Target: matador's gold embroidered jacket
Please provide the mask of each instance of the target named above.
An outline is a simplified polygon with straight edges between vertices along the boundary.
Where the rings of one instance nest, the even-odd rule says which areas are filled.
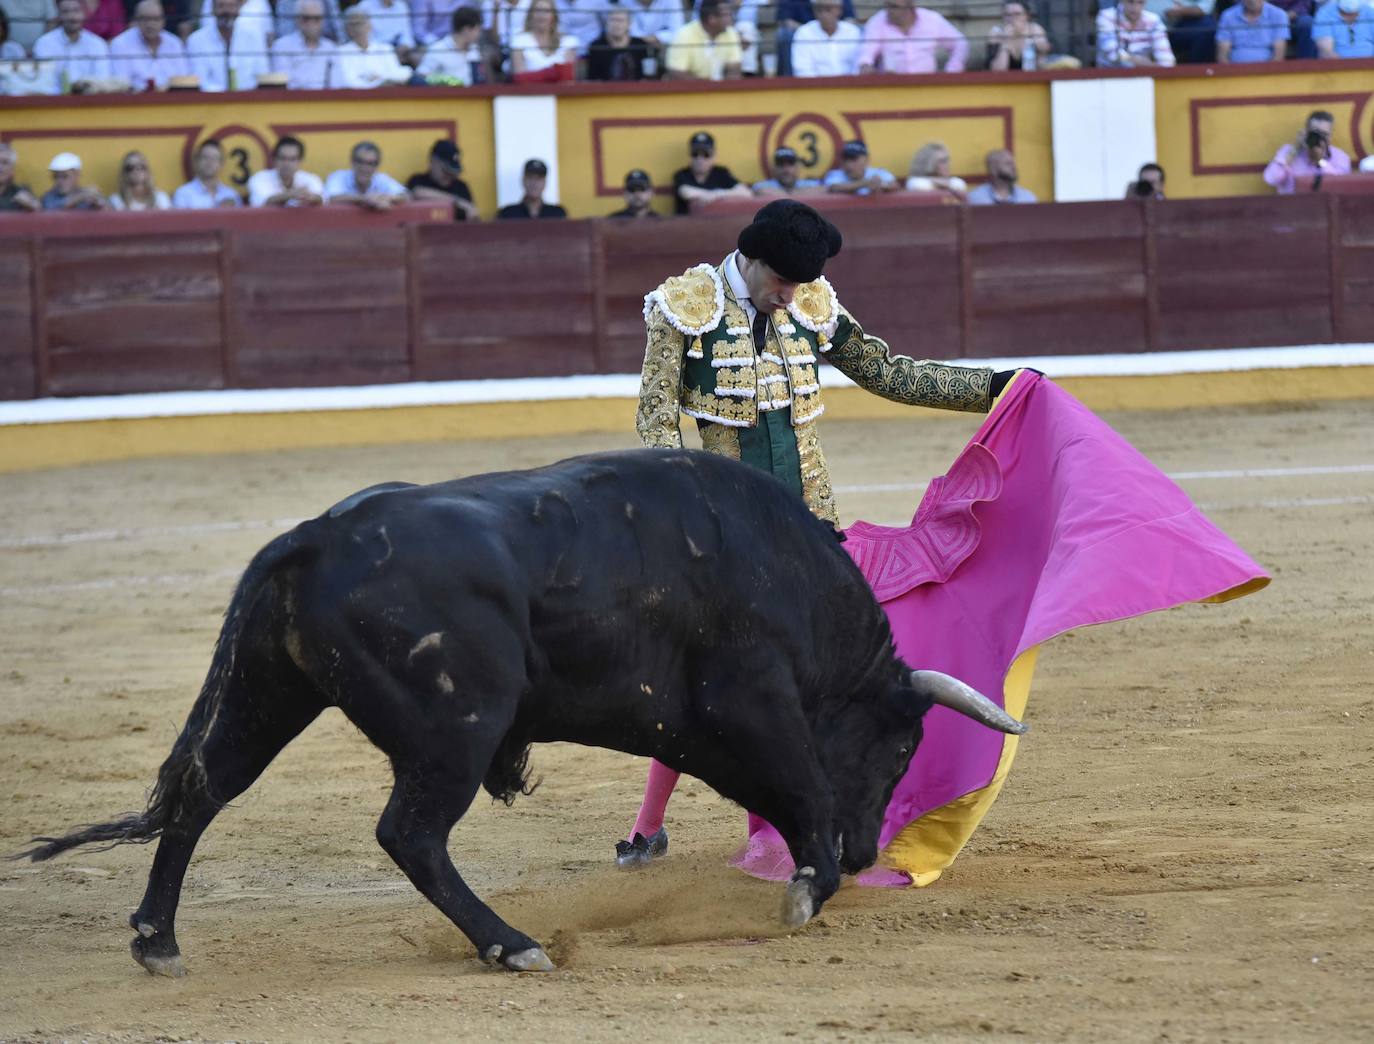
[[[652,447],[681,447],[680,413],[696,419],[704,448],[768,470],[802,495],[818,518],[838,522],[828,470],[820,446],[815,422],[824,410],[816,370],[821,355],[861,386],[885,398],[913,405],[978,412],[990,409],[992,370],[917,360],[893,353],[883,340],[865,334],[858,322],[840,304],[825,277],[799,287],[791,306],[770,315],[763,353],[756,352],[746,309],[734,298],[721,266],[703,264],[665,282],[644,298],[647,341],[636,427],[643,444]]]

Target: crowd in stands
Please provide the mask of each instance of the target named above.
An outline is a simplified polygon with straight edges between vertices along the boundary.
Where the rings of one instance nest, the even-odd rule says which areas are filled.
[[[1080,59],[1057,50],[1028,0],[1007,0],[978,47],[940,12],[902,0],[781,0],[536,0],[247,0],[0,0],[0,94],[47,94],[185,89],[212,92],[268,87],[298,89],[353,88],[423,84],[459,86],[482,82],[630,81],[653,78],[723,80],[752,75],[807,77],[1076,67]],[[1374,0],[1123,0],[1101,5],[1096,17],[1096,64],[1101,67],[1171,66],[1179,62],[1264,62],[1295,58],[1374,58]]]

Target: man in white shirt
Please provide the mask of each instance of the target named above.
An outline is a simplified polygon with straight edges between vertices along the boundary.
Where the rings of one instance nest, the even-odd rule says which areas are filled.
[[[389,44],[395,48],[403,61],[408,53],[416,47],[417,41],[413,31],[413,15],[407,0],[361,0],[354,6],[370,15],[374,38],[381,43]]]
[[[337,79],[334,69],[337,62],[337,46],[323,36],[326,10],[323,0],[299,0],[296,4],[298,31],[287,34],[276,41],[271,48],[273,71],[287,74],[287,88],[318,90],[334,86]]]
[[[462,5],[453,11],[451,18],[451,32],[430,44],[417,70],[419,74],[431,80],[440,79],[445,83],[467,86],[472,84],[472,68],[482,60],[478,42],[481,32],[481,16],[475,8]]]
[[[560,33],[574,36],[578,39],[579,54],[585,54],[588,47],[600,34],[602,30],[599,13],[605,8],[604,0],[556,0]]]
[[[133,26],[113,39],[109,48],[111,72],[115,78],[128,79],[135,93],[151,89],[165,90],[169,78],[190,75],[190,69],[181,40],[165,30],[165,13],[159,0],[141,0],[134,9]]]
[[[60,0],[58,7],[59,27],[43,35],[34,43],[33,56],[56,68],[61,93],[66,93],[79,85],[110,78],[109,47],[104,40],[83,28],[87,12],[81,0]]]
[[[331,205],[352,205],[376,211],[389,209],[393,204],[403,202],[409,198],[408,190],[395,179],[379,170],[381,154],[379,147],[370,141],[362,141],[353,147],[350,157],[350,168],[332,172],[324,183],[324,200]]]
[[[337,55],[339,74],[336,86],[346,88],[372,88],[391,85],[403,85],[409,81],[412,72],[401,64],[393,46],[373,40],[370,17],[355,6],[347,11],[345,18],[345,30],[349,41],[339,46]]]
[[[172,206],[176,209],[202,209],[235,208],[242,204],[237,194],[218,179],[223,166],[223,147],[218,140],[211,138],[202,142],[195,154],[194,161],[195,177],[177,189],[173,195]]]
[[[228,90],[249,90],[257,88],[257,74],[270,72],[267,50],[261,28],[239,22],[240,0],[213,0],[214,24],[194,31],[187,41],[187,51],[193,74],[199,79],[200,89],[205,92],[220,92]]]
[[[631,13],[630,35],[644,40],[659,50],[666,48],[675,33],[684,25],[686,20],[682,3],[678,0],[626,0],[626,5]]]
[[[842,21],[842,0],[813,0],[812,9],[816,18],[797,28],[793,37],[791,55],[793,75],[800,77],[848,76],[857,74],[862,43],[862,30],[853,23]]]
[[[304,142],[292,136],[285,136],[277,141],[272,152],[272,167],[255,173],[248,180],[249,205],[254,207],[271,206],[288,207],[319,206],[323,201],[324,185],[318,176],[300,169],[305,152]]]
[[[275,7],[275,37],[279,39],[292,33],[299,26],[296,20],[301,0],[277,0]],[[345,38],[338,0],[323,0],[323,37],[337,44],[343,42]]]

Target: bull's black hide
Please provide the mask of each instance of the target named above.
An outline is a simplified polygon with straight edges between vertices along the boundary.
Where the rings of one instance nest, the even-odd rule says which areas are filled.
[[[186,866],[201,832],[324,707],[337,706],[389,757],[396,781],[376,837],[413,883],[465,933],[485,959],[518,969],[550,967],[538,943],[509,926],[470,891],[446,854],[447,837],[481,786],[508,803],[527,786],[530,743],[566,740],[654,757],[701,780],[779,827],[800,869],[789,889],[789,916],[799,923],[835,892],[841,875],[872,864],[883,810],[921,735],[920,720],[930,704],[893,652],[886,620],[860,573],[826,526],[772,476],[716,456],[687,451],[641,450],[582,457],[532,471],[489,474],[426,487],[386,484],[353,496],[267,545],[251,562],[232,599],[204,687],[142,813],[49,840],[28,854],[39,860],[88,842],[160,841],[143,901],[131,918],[134,956],[152,972],[182,974],[173,923]]]

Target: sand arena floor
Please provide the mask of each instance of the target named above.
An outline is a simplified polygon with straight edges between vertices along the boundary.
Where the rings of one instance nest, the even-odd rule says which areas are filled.
[[[0,863],[5,932],[0,965],[0,1039],[219,1040],[1160,1040],[1367,1041],[1374,1023],[1373,966],[1374,603],[1368,569],[1374,537],[1374,403],[1108,416],[1276,576],[1268,591],[1225,607],[1193,607],[1063,637],[1043,650],[1028,716],[1035,723],[998,805],[953,869],[934,888],[897,892],[845,888],[807,929],[788,935],[776,924],[780,887],[749,880],[723,864],[743,834],[743,813],[686,780],[668,814],[674,851],[652,870],[627,875],[610,867],[611,844],[638,807],[643,760],[559,744],[535,749],[543,787],[508,810],[480,797],[451,840],[455,860],[477,892],[548,947],[560,971],[521,977],[482,967],[464,938],[409,886],[371,837],[390,783],[384,759],[336,712],[326,712],[208,832],[189,871],[178,928],[191,975],[180,982],[150,978],[128,958],[126,917],[142,895],[151,848],[74,853],[46,865]],[[0,851],[16,851],[28,837],[137,808],[197,692],[235,575],[276,530],[380,479],[430,480],[531,464],[631,441],[600,436],[130,462],[0,477]],[[976,417],[915,422],[829,423],[825,434],[845,518],[909,519],[918,494],[866,488],[920,481],[944,469],[973,429]]]

